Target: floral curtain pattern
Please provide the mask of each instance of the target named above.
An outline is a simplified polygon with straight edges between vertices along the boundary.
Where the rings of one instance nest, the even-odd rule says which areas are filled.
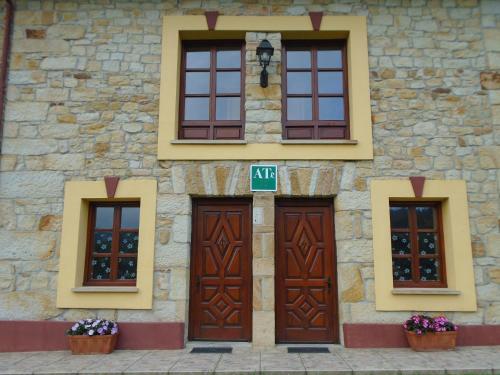
[[[92,264],[92,279],[99,280],[106,280],[110,279],[111,268],[110,265],[110,258],[108,257],[94,257],[93,256],[91,266]]]
[[[128,281],[135,281],[137,278],[137,261],[139,237],[139,217],[140,211],[137,205],[130,203],[118,203],[115,205],[92,205],[91,218],[91,224],[92,231],[90,234],[91,242],[88,246],[89,253],[90,251],[87,278],[87,282],[92,283],[89,285],[99,285],[99,281],[105,281],[110,285],[109,283]]]
[[[438,205],[432,204],[398,203],[390,206],[391,234],[391,243],[393,278],[394,282],[410,282],[405,284],[396,284],[400,286],[439,286],[436,282],[442,282],[440,258],[442,250],[439,239],[441,225],[438,221]]]

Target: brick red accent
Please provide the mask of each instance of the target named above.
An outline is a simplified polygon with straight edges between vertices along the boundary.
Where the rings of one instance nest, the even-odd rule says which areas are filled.
[[[73,322],[49,321],[0,321],[0,352],[48,351],[61,350],[69,350],[68,341],[64,332],[72,326]],[[180,322],[150,322],[144,323],[124,322],[119,324],[120,332],[117,347],[119,349],[133,349],[137,350],[148,349],[180,349],[184,348],[184,323]]]
[[[412,176],[414,177],[409,177],[409,178],[411,182],[414,193],[416,198],[420,198],[423,196],[423,192],[425,181],[425,177],[421,176]]]
[[[217,21],[219,13],[218,11],[207,11],[206,10],[205,15],[209,31],[211,31],[215,30],[215,28]]]
[[[401,324],[363,324],[343,323],[344,341],[345,348],[378,348],[401,347],[408,347],[408,345],[404,331]],[[460,325],[458,329],[457,346],[477,346],[500,345],[500,325]]]
[[[110,176],[105,176],[104,179],[108,198],[114,198],[119,181],[120,177]]]
[[[314,31],[319,31],[320,29],[322,19],[323,15],[323,12],[309,12],[309,14],[313,28]]]

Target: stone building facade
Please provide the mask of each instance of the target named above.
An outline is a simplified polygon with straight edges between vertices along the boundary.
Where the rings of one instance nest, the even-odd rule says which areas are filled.
[[[252,197],[253,344],[261,347],[275,344],[275,201],[281,197],[321,197],[331,199],[334,211],[338,318],[340,342],[345,343],[343,326],[361,324],[400,323],[413,311],[441,311],[458,324],[480,326],[500,324],[500,173],[500,6],[496,0],[443,0],[243,1],[205,0],[155,1],[16,1],[0,167],[0,320],[71,321],[92,315],[125,322],[184,323],[187,338],[189,318],[190,260],[193,197]],[[234,153],[223,160],[179,160],[157,156],[163,145],[158,139],[163,74],[162,47],[164,28],[169,16],[204,16],[205,10],[219,10],[221,16],[307,16],[310,11],[323,12],[323,16],[363,16],[367,27],[369,80],[373,157],[358,159],[321,158],[311,161],[297,145],[296,158],[247,160]],[[467,287],[472,291],[474,308],[455,309],[431,305],[433,301],[451,297],[431,295],[429,308],[409,305],[400,309],[381,308],[376,293],[373,205],[377,200],[371,185],[374,180],[407,181],[409,176],[424,176],[430,182],[458,180],[465,182],[467,215],[474,282]],[[61,254],[69,249],[61,246],[66,182],[103,180],[105,176],[120,176],[120,181],[155,180],[157,187],[151,308],[118,308],[56,304]],[[276,31],[245,31],[245,139],[248,144],[280,144],[282,129],[281,50],[283,35]],[[278,166],[278,192],[250,192],[249,165],[269,162]],[[269,69],[269,87],[259,87],[260,68],[255,51],[260,41],[266,37],[275,48]]]

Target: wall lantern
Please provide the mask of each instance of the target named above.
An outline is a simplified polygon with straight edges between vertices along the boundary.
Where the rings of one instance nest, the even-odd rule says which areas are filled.
[[[266,68],[269,64],[274,51],[274,49],[268,40],[264,38],[261,42],[257,48],[256,53],[259,59],[260,66],[263,68],[260,77],[260,86],[264,88],[268,86],[268,74]]]

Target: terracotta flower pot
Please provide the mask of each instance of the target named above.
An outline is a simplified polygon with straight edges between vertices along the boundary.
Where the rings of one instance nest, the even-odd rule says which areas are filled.
[[[452,350],[455,348],[456,344],[457,331],[453,331],[430,333],[428,332],[422,335],[418,335],[413,332],[406,331],[406,336],[409,344],[412,349],[416,351],[431,351],[448,350]]]
[[[117,341],[118,334],[113,335],[92,336],[84,335],[68,335],[70,349],[73,354],[107,354],[111,353],[115,349]]]

